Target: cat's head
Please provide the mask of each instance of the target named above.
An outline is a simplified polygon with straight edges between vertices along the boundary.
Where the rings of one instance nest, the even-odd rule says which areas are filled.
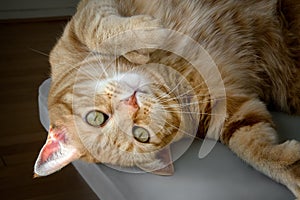
[[[47,141],[41,150],[35,165],[35,175],[40,176],[45,176],[55,172],[75,160],[82,159],[91,162],[105,163],[122,166],[136,166],[146,171],[164,175],[170,175],[174,172],[169,147],[170,143],[182,137],[184,122],[182,111],[173,89],[169,88],[164,77],[171,76],[170,71],[160,71],[156,70],[133,65],[119,58],[119,62],[106,66],[90,60],[81,66],[75,72],[67,72],[62,78],[56,79],[52,83],[48,101],[50,125]]]

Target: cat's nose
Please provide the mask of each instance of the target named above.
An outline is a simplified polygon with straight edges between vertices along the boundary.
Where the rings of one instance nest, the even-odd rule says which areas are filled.
[[[139,107],[136,96],[136,90],[131,96],[123,100],[124,103],[129,106],[135,110],[138,110],[139,108]]]

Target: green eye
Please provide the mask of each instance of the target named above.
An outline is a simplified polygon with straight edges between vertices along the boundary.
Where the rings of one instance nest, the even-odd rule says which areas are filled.
[[[90,125],[95,127],[99,127],[103,125],[104,125],[104,123],[108,120],[109,116],[99,111],[95,111],[97,110],[89,112],[86,116],[86,122]]]
[[[134,126],[132,131],[134,138],[138,141],[142,143],[146,143],[149,142],[150,138],[150,135],[148,131],[144,128],[138,126]]]

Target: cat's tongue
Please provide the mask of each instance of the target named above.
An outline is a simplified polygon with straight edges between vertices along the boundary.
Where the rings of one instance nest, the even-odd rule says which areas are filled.
[[[55,172],[79,157],[78,151],[71,145],[67,143],[69,143],[66,138],[66,131],[63,129],[56,129],[54,130],[50,128],[47,140],[45,144],[41,150],[35,164],[34,169],[34,173],[35,173],[34,177],[45,176]]]

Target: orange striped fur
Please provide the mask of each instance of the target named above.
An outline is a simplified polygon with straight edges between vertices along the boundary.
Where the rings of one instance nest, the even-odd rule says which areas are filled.
[[[77,12],[66,27],[63,34],[50,54],[52,84],[49,96],[49,105],[50,121],[54,130],[67,129],[67,140],[61,143],[65,147],[69,145],[77,149],[74,159],[84,159],[91,162],[99,162],[127,166],[138,166],[147,171],[156,171],[160,174],[168,174],[168,170],[172,170],[171,163],[166,163],[156,154],[164,147],[188,134],[188,129],[198,124],[192,124],[190,116],[182,114],[186,111],[176,97],[192,88],[194,96],[183,95],[182,99],[190,109],[199,112],[199,135],[218,139],[244,160],[273,179],[286,185],[300,199],[300,143],[296,141],[288,141],[279,145],[272,118],[265,106],[270,105],[279,110],[292,114],[300,114],[300,36],[299,32],[300,18],[300,2],[290,0],[267,0],[253,1],[219,0],[215,1],[207,0],[194,1],[190,0],[84,0],[79,4]],[[226,118],[223,130],[219,137],[206,133],[211,121],[217,122],[218,118],[210,114],[211,109],[218,103],[219,99],[212,99],[205,81],[216,77],[201,77],[188,61],[173,53],[158,48],[163,43],[167,36],[154,31],[164,28],[173,30],[188,36],[199,43],[210,55],[218,68],[226,89]],[[145,91],[141,92],[139,112],[130,112],[114,101],[127,94],[126,84],[131,84],[131,80],[146,81]],[[142,29],[157,35],[150,38],[134,38],[118,42],[119,48],[108,50],[113,44],[102,45],[108,39],[119,33],[133,29]],[[89,126],[83,120],[85,113],[94,108],[109,114],[110,120],[101,129]],[[135,124],[151,129],[151,138],[148,144],[138,143],[128,131]],[[125,47],[129,49],[137,43],[151,44],[153,48],[143,49],[124,53],[120,50]],[[193,47],[186,46],[178,41],[170,41],[188,52],[194,53]],[[155,63],[165,67],[140,67],[146,63]],[[43,164],[38,161],[36,174],[43,175],[40,169]],[[118,56],[114,63],[108,63],[110,56]],[[186,77],[183,82],[179,76]],[[122,77],[115,78],[121,74],[126,74]],[[113,55],[105,54],[105,50]],[[63,162],[60,167],[68,164]],[[192,102],[197,102],[193,108]]]

